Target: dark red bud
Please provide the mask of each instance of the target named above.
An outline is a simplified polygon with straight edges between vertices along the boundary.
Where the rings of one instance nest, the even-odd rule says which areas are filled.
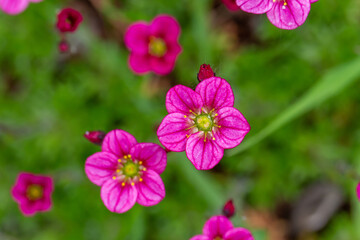
[[[223,215],[227,217],[227,218],[231,218],[235,213],[235,207],[232,200],[228,200],[230,201],[227,201],[223,208]]]
[[[214,77],[215,75],[215,74],[209,64],[202,64],[200,67],[199,73],[197,75],[198,81],[200,82],[211,77]]]
[[[59,52],[64,53],[68,52],[70,48],[69,44],[66,40],[62,40],[59,44],[58,46]]]
[[[91,142],[98,145],[101,145],[106,134],[105,132],[101,131],[87,131],[84,135],[84,137],[88,139]]]
[[[70,8],[65,8],[60,11],[57,17],[57,21],[56,26],[59,31],[63,33],[68,32],[75,32],[81,22],[83,21],[83,17],[81,13],[74,9]]]

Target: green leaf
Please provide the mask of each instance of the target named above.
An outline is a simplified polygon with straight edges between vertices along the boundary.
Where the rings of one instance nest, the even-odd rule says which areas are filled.
[[[350,62],[334,68],[328,71],[321,80],[314,85],[305,95],[283,112],[261,131],[245,141],[245,142],[238,147],[227,152],[227,156],[233,156],[241,152],[258,143],[292,120],[313,109],[321,103],[341,92],[346,87],[352,83],[360,77],[360,56],[354,60]]]

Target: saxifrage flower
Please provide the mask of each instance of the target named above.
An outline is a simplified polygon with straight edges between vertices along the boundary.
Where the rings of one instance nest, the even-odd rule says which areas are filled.
[[[233,225],[230,220],[223,216],[213,216],[206,222],[203,228],[203,234],[201,235],[197,235],[191,238],[190,240],[254,240],[254,239],[250,231],[246,229],[242,228],[234,228]]]
[[[10,15],[15,15],[20,13],[24,11],[32,1],[34,3],[40,2],[43,0],[0,0],[0,10]]]
[[[37,212],[43,211],[47,211],[51,208],[52,204],[51,197],[53,190],[53,181],[51,177],[40,175],[36,175],[29,173],[23,172],[18,175],[16,182],[11,191],[13,197],[15,201],[19,204],[19,208],[24,215],[29,216],[33,215]]]
[[[318,0],[236,0],[237,5],[239,6],[241,10],[251,13],[257,14],[261,14],[266,13],[268,18],[272,24],[279,28],[284,29],[291,30],[296,28],[302,25],[306,20],[310,11],[311,4]]]
[[[125,212],[132,208],[136,202],[144,206],[151,206],[159,203],[165,196],[165,188],[160,175],[165,169],[167,162],[167,158],[165,150],[158,145],[153,143],[137,143],[136,139],[130,134],[122,130],[112,130],[105,137],[102,146],[102,151],[92,155],[86,160],[85,167],[85,171],[90,181],[97,185],[101,186],[101,198],[107,208],[112,212],[121,213]]]
[[[158,129],[157,134],[160,141],[167,149],[177,152],[185,151],[188,158],[198,170],[207,170],[212,168],[223,158],[224,149],[233,148],[240,144],[245,136],[250,131],[250,126],[244,116],[237,109],[233,108],[234,102],[234,96],[230,85],[226,80],[218,77],[212,77],[199,83],[195,90],[182,85],[177,85],[169,90],[166,97],[166,107],[169,114],[164,118]]]
[[[134,24],[130,25],[125,34],[125,43],[128,49],[130,50],[129,63],[130,68],[137,74],[143,74],[152,71],[160,75],[165,75],[170,73],[174,68],[177,57],[181,51],[181,47],[178,41],[180,33],[180,26],[176,20],[176,19],[171,16],[165,15],[160,15],[153,19],[153,21],[149,24],[143,21],[135,22]]]
[[[62,9],[57,16],[57,21],[56,26],[59,31],[63,33],[68,32],[72,32],[76,31],[79,25],[83,20],[83,18],[82,14],[78,11],[74,9],[70,8],[64,8],[66,9]]]

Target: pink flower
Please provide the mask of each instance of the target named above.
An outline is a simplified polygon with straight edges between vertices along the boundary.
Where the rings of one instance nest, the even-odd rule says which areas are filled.
[[[203,234],[201,235],[197,235],[191,238],[190,240],[254,240],[253,236],[252,236],[251,232],[246,229],[242,228],[234,228],[232,224],[226,217],[222,216],[212,216],[205,224],[203,230]]]
[[[183,85],[178,85],[170,89],[166,97],[166,108],[169,113],[163,120],[158,129],[157,134],[160,141],[167,149],[177,152],[185,151],[188,158],[198,170],[205,170],[213,168],[219,162],[223,156],[224,149],[233,148],[241,143],[243,139],[250,129],[248,122],[244,117],[237,109],[233,108],[234,102],[234,96],[231,87],[227,81],[218,77],[212,77],[199,83],[195,91]]]
[[[34,2],[39,2],[43,0],[0,0],[0,10],[10,15],[14,15],[18,14],[22,12],[28,7],[29,3]]]
[[[86,160],[85,167],[85,171],[89,179],[95,184],[101,186],[101,198],[107,208],[112,212],[121,213],[125,212],[132,208],[136,202],[144,206],[150,206],[158,204],[165,196],[165,188],[160,175],[165,169],[167,162],[167,158],[165,150],[158,145],[153,143],[137,143],[136,139],[130,134],[122,130],[113,130],[105,136],[102,146],[102,151],[92,155]]]
[[[356,189],[357,196],[360,202],[360,182],[359,182]]]
[[[56,26],[59,31],[63,33],[66,32],[72,32],[76,31],[79,25],[83,20],[83,17],[81,13],[74,9],[70,8],[65,8],[60,11],[57,17],[57,21]]]
[[[212,69],[210,65],[208,64],[202,64],[200,67],[199,71],[197,75],[197,78],[199,82],[203,81],[204,80],[215,76],[215,74]]]
[[[234,216],[235,212],[235,207],[233,202],[231,199],[227,201],[223,208],[223,215],[227,217],[228,218],[230,218]]]
[[[251,13],[257,14],[261,14],[266,13],[268,18],[272,24],[279,28],[289,30],[294,29],[302,25],[305,21],[310,11],[311,4],[318,0],[236,0],[237,5],[244,11]]]
[[[178,42],[180,31],[180,27],[175,18],[165,15],[160,15],[153,19],[153,21],[149,24],[141,21],[130,25],[125,34],[125,44],[130,51],[129,64],[130,68],[137,74],[143,74],[152,71],[160,75],[164,75],[168,74],[173,70],[177,57],[181,51],[181,47]]]
[[[84,137],[90,141],[91,142],[98,145],[102,145],[103,140],[106,134],[105,132],[99,130],[97,131],[86,131],[86,134],[85,132]]]
[[[223,4],[231,11],[236,11],[240,10],[240,7],[236,4],[236,0],[222,0]]]
[[[40,175],[36,175],[29,173],[22,172],[18,176],[15,184],[13,187],[11,192],[14,199],[19,205],[20,210],[24,215],[29,216],[33,215],[39,211],[47,211],[52,207],[51,195],[53,191],[53,181],[51,177]]]

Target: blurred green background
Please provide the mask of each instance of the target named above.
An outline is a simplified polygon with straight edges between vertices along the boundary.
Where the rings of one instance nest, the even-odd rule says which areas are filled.
[[[42,240],[61,239],[183,240],[200,233],[207,218],[221,212],[222,205],[232,197],[238,209],[233,219],[234,225],[249,228],[254,234],[256,240],[309,239],[341,240],[360,239],[360,207],[355,195],[355,187],[360,169],[359,79],[360,71],[360,0],[321,0],[313,5],[309,16],[304,26],[292,31],[278,29],[271,25],[265,15],[252,15],[241,12],[229,12],[220,1],[202,0],[171,1],[167,0],[105,0],[73,1],[45,0],[38,4],[33,4],[22,14],[16,16],[0,15],[0,239]],[[235,95],[235,105],[244,115],[253,128],[239,147],[228,151],[218,166],[211,171],[197,172],[183,153],[169,153],[167,170],[162,175],[167,191],[166,198],[158,205],[148,208],[137,205],[125,214],[110,213],[104,206],[99,195],[100,188],[89,181],[84,172],[84,163],[87,157],[100,149],[86,140],[83,135],[86,130],[110,130],[118,128],[128,131],[141,142],[157,142],[156,128],[166,114],[164,102],[167,90],[176,83],[194,87],[197,83],[196,75],[202,63],[210,63],[217,75],[223,77],[232,85]],[[122,41],[126,26],[137,20],[149,20],[162,13],[170,14],[177,18],[182,28],[180,40],[183,50],[172,73],[164,77],[149,74],[142,76],[135,76],[127,66],[128,53]],[[55,181],[52,210],[30,218],[24,217],[11,197],[10,190],[20,170],[53,176]],[[54,28],[57,10],[70,6],[84,13],[84,20],[78,32],[68,36],[72,49],[72,54],[60,54],[56,47],[61,38]],[[302,227],[297,222],[311,222],[309,215],[316,212],[318,226]],[[322,203],[333,196],[342,200]],[[327,195],[320,190],[331,189]],[[310,197],[319,195],[315,200]]]

